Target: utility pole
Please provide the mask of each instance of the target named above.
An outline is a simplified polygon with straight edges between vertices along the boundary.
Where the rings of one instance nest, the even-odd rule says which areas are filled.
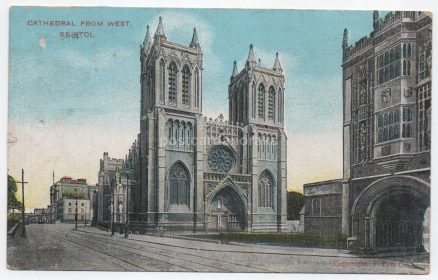
[[[25,211],[24,188],[24,184],[26,184],[29,182],[25,182],[24,179],[24,169],[22,169],[22,177],[21,182],[16,182],[22,184],[22,237],[24,238],[26,237],[25,222]]]
[[[75,188],[75,196],[76,198],[75,207],[76,205],[75,210],[75,229],[77,230],[78,214],[78,197],[77,188]]]

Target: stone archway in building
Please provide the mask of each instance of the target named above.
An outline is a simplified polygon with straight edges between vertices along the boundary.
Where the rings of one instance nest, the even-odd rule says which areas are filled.
[[[357,238],[358,246],[366,250],[380,251],[401,250],[423,250],[423,228],[424,214],[430,203],[430,185],[426,182],[414,177],[408,176],[391,176],[375,181],[363,190],[354,202],[352,210],[352,233],[353,237]]]
[[[246,211],[244,200],[239,192],[231,185],[226,185],[218,190],[212,197],[211,201],[209,204],[209,219],[210,229],[214,230],[218,230],[222,228],[224,230],[234,230],[241,231],[245,230],[247,226]]]

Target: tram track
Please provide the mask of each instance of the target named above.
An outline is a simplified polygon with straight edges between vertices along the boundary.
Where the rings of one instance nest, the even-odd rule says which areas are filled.
[[[124,259],[120,258],[116,256],[100,250],[98,250],[89,246],[84,245],[74,241],[52,234],[48,234],[48,236],[62,243],[64,242],[68,242],[80,247],[85,248],[92,251],[117,260],[127,264],[135,267],[143,271],[151,271],[143,267],[137,265]],[[125,270],[129,270],[118,264],[116,265],[120,267]]]
[[[423,273],[428,270],[426,259],[421,256],[416,257],[402,256],[398,259],[394,259],[389,256],[346,256],[341,252],[337,253],[329,251],[317,250],[306,253],[302,250],[276,250],[270,247],[248,246],[239,244],[229,245],[222,245],[193,240],[184,240],[170,239],[165,236],[161,237],[152,235],[140,236],[133,234],[127,239],[120,235],[110,236],[108,232],[99,231],[92,228],[81,228],[74,230],[69,226],[29,226],[29,240],[34,241],[25,246],[17,247],[24,259],[31,259],[26,267],[34,269],[44,267],[52,269],[126,271],[135,271],[168,272],[172,271],[185,272],[286,272],[299,271],[303,272],[324,271],[325,266],[338,266],[341,273],[357,272],[352,266],[362,264],[378,268],[378,272],[389,273],[393,268],[402,273]],[[35,260],[32,251],[47,252],[47,258]],[[358,271],[367,271],[365,267],[360,267]],[[327,258],[319,258],[315,253]],[[29,252],[28,247],[35,248]]]
[[[182,250],[178,247],[176,248],[171,245],[165,244],[161,244],[159,245],[150,243],[146,244],[139,244],[138,240],[132,240],[126,239],[118,241],[112,237],[100,236],[104,239],[117,246],[122,246],[125,248],[130,248],[134,250],[139,250],[142,252],[148,252],[152,254],[158,254],[164,257],[187,261],[195,265],[200,265],[211,268],[220,272],[274,272],[270,270],[258,267],[229,261],[199,254],[201,250],[190,248],[186,248]],[[85,235],[94,234],[86,231],[78,231],[74,233]],[[162,247],[171,247],[171,249],[167,249]],[[193,258],[189,261],[188,261],[187,257]],[[134,245],[129,247],[127,244]],[[119,245],[121,242],[124,245]],[[119,244],[115,244],[117,241]],[[137,248],[141,247],[141,249]]]
[[[150,248],[152,243],[154,245],[160,246],[159,249],[163,250],[163,246],[172,248],[172,250],[168,250],[174,252],[176,248],[181,249],[180,253],[190,255],[194,255],[186,251],[193,251],[199,254],[200,251],[207,252],[233,253],[250,254],[268,255],[289,256],[298,256],[330,258],[339,259],[339,258],[346,259],[356,259],[360,258],[369,259],[377,259],[384,260],[388,262],[396,264],[400,263],[405,265],[409,265],[416,269],[420,269],[411,262],[404,260],[395,260],[390,257],[392,256],[381,256],[381,257],[361,255],[341,255],[305,254],[301,253],[271,252],[250,251],[228,250],[223,250],[200,248],[195,248],[187,246],[168,244],[161,242],[143,240],[135,239],[124,239],[124,242],[130,242],[134,244],[138,245],[138,242],[145,243]],[[244,268],[252,268],[247,272],[276,272],[274,271],[258,267],[226,261],[203,256],[202,258],[207,258],[232,265],[242,266],[243,270],[237,270],[239,273],[247,270]],[[83,234],[87,234],[96,235],[112,240],[112,237],[106,236],[104,234],[81,230],[77,233]]]
[[[80,229],[80,230],[64,232],[57,234],[56,239],[62,242],[66,241],[113,258],[118,261],[136,267],[126,270],[157,271],[229,272],[277,272],[266,267],[254,266],[244,263],[249,258],[244,255],[253,254],[302,255],[304,254],[288,253],[251,251],[227,250],[220,250],[213,248],[202,248],[173,244],[169,244],[164,242],[133,239],[123,239],[118,236],[114,237],[108,236],[104,234]],[[242,258],[231,255],[224,255],[217,258],[211,256],[210,254],[220,253],[243,253]],[[358,256],[339,256],[321,255],[325,257],[333,257],[350,259]],[[410,262],[385,259],[390,262],[410,264]],[[100,237],[97,240],[91,236]],[[233,262],[237,259],[243,262]],[[381,258],[374,256],[374,259],[381,259]]]
[[[162,258],[155,257],[157,256],[140,254],[140,253],[125,249],[127,246],[112,246],[106,242],[98,241],[95,240],[91,241],[81,238],[74,236],[70,233],[66,233],[65,236],[56,238],[67,241],[72,243],[117,259],[141,269],[141,270],[146,271],[156,272],[161,271],[184,271],[193,272],[198,271],[189,267],[170,262]]]
[[[157,271],[168,271],[167,267],[174,267],[178,269],[169,269],[172,271],[190,271],[209,272],[211,271],[228,272],[227,270],[217,267],[198,262],[191,261],[186,258],[180,257],[174,255],[164,254],[153,250],[139,249],[138,247],[128,246],[120,242],[105,240],[105,242],[101,241],[92,241],[100,247],[105,246],[117,251],[123,252],[132,257],[140,258],[153,259],[161,263],[166,264],[166,266],[164,269],[160,269]],[[71,234],[67,237],[70,239],[74,239],[78,242],[88,242],[83,239],[76,237],[72,237]]]

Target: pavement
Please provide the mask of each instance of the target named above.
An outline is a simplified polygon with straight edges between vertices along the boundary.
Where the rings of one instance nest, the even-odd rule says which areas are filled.
[[[60,224],[38,224],[27,226],[27,239],[18,236],[8,239],[8,249],[7,256],[9,269],[30,270],[56,270],[157,271],[234,272],[289,272],[312,273],[375,273],[410,274],[427,274],[429,270],[428,257],[423,255],[379,258],[375,256],[363,256],[353,255],[341,250],[328,249],[286,247],[250,244],[224,244],[164,236],[144,235],[131,234],[127,239],[122,235],[117,233],[112,237],[109,232],[97,228],[80,226],[76,231],[72,225]]]

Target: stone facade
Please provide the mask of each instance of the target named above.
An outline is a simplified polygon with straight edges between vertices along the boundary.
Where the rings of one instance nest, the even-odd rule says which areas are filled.
[[[342,211],[342,179],[334,180],[308,184],[303,185],[305,200],[304,213],[304,228],[305,232],[339,233],[341,232]]]
[[[262,67],[256,60],[252,45],[245,67],[239,73],[235,62],[228,89],[229,107],[229,121],[221,115],[215,119],[205,117],[202,110],[203,84],[203,52],[195,29],[189,47],[168,41],[161,19],[152,40],[148,29],[140,51],[141,73],[141,100],[140,133],[128,156],[132,162],[131,166],[137,183],[133,190],[135,194],[133,209],[137,222],[156,227],[178,226],[188,229],[219,229],[223,215],[229,224],[240,230],[259,231],[278,231],[284,228],[286,217],[286,136],[284,132],[284,76],[277,53],[273,68]]]
[[[93,220],[99,224],[109,224],[110,221],[113,214],[113,202],[115,202],[117,206],[119,201],[118,196],[119,198],[118,190],[121,188],[117,187],[120,180],[116,180],[116,176],[119,171],[123,169],[125,165],[125,161],[122,159],[110,158],[107,152],[104,152],[103,157],[100,161],[100,168],[98,174],[98,182],[97,186],[98,190],[96,198],[94,201],[94,207],[96,214]],[[115,207],[114,209],[119,209],[119,207]]]
[[[424,12],[390,12],[382,19],[376,10],[373,15],[373,23],[374,29],[368,37],[363,37],[353,45],[348,44],[348,29],[345,29],[342,43],[343,53],[343,149],[342,208],[341,233],[348,238],[349,248],[367,251],[423,249],[423,226],[425,214],[430,204],[431,96],[431,70],[432,18]],[[320,227],[326,227],[321,222]]]

